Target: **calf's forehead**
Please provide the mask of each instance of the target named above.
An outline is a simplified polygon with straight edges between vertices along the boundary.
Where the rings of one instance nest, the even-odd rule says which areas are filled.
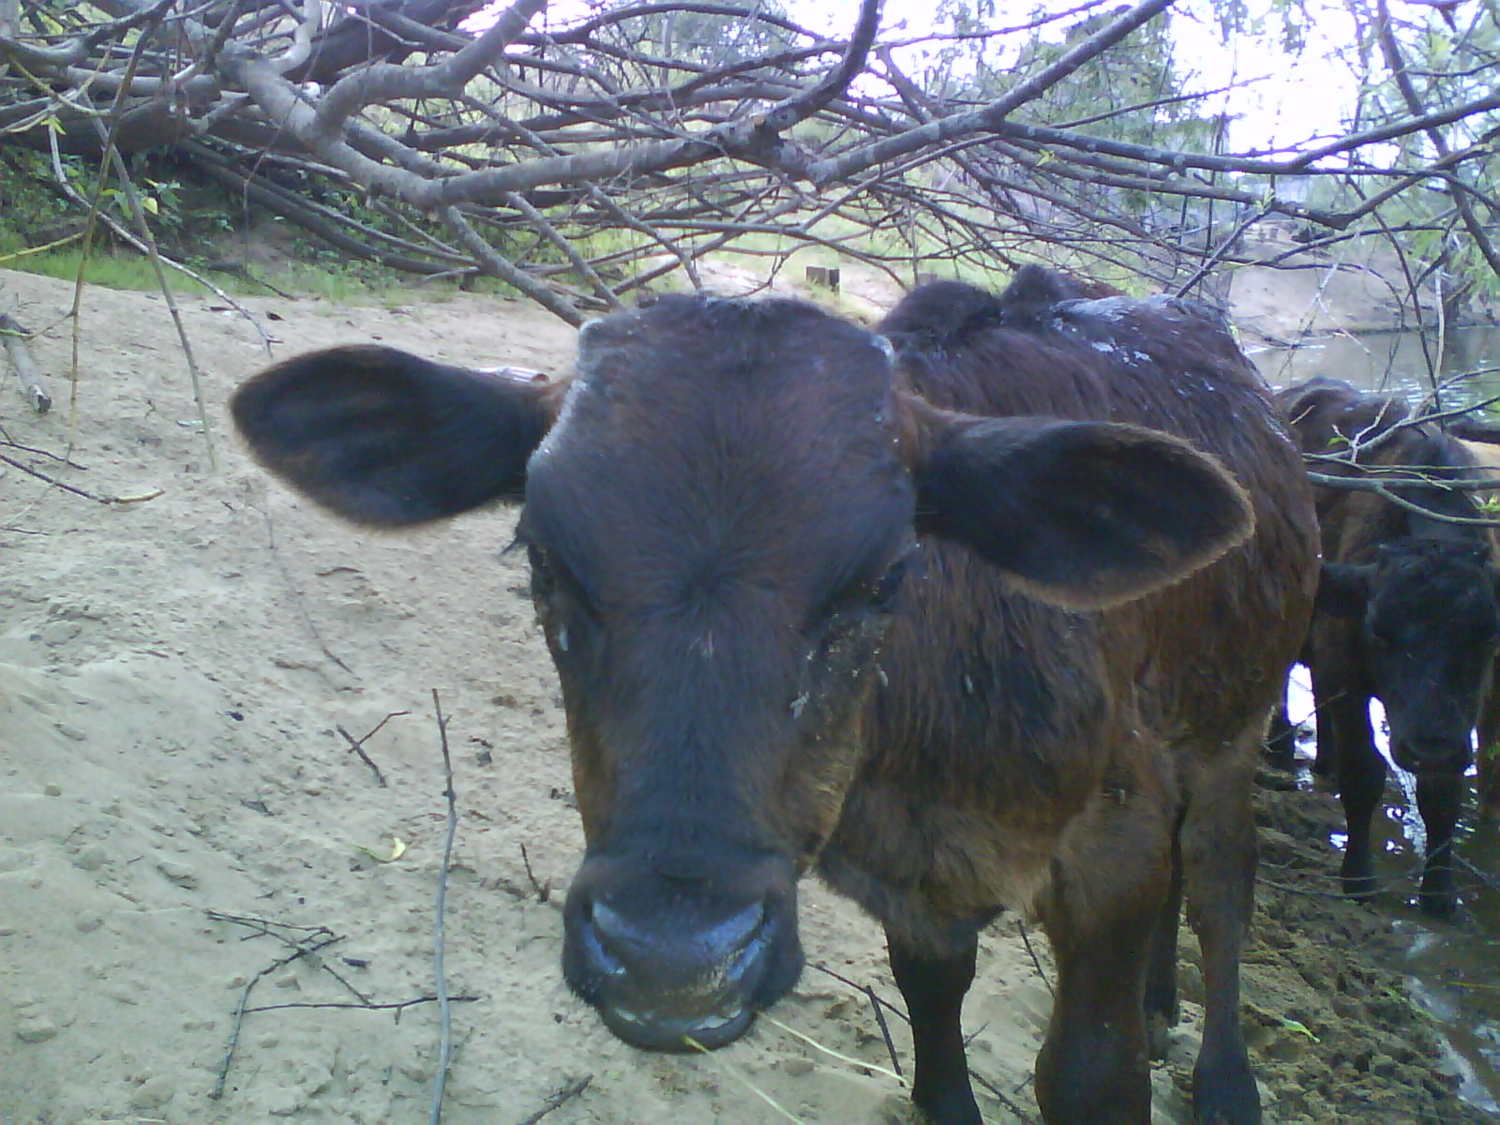
[[[768,558],[791,546],[808,553],[880,555],[886,542],[910,527],[912,486],[895,452],[895,405],[890,348],[882,338],[805,304],[782,301],[751,302],[675,297],[639,311],[594,322],[581,333],[577,373],[558,421],[533,458],[528,471],[526,529],[574,541],[584,555],[637,548],[706,556],[728,553]]]
[[[891,349],[882,338],[806,303],[783,300],[750,301],[681,296],[664,298],[645,308],[588,323],[579,334],[576,385],[588,392],[606,392],[596,401],[609,402],[660,395],[659,407],[701,410],[728,397],[739,403],[757,402],[769,410],[778,402],[795,402],[806,413],[843,409],[876,409],[891,392]]]
[[[1494,571],[1477,549],[1458,548],[1447,553],[1429,548],[1422,551],[1393,552],[1384,557],[1378,571],[1373,609],[1377,616],[1389,618],[1399,616],[1413,623],[1423,622],[1444,629],[1455,623],[1455,618],[1493,620],[1500,616],[1500,604],[1496,595]]]

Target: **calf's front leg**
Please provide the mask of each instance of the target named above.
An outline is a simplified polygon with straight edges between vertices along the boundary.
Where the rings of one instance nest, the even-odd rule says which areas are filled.
[[[946,956],[926,953],[904,944],[887,930],[888,952],[895,980],[907,1004],[913,1034],[915,1065],[912,1099],[936,1125],[981,1125],[981,1118],[970,1084],[961,1025],[962,1002],[975,974],[977,935],[969,937],[956,952]]]

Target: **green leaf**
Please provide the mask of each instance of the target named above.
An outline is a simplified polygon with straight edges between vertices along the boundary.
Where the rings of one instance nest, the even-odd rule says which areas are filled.
[[[1300,1021],[1288,1018],[1282,1018],[1281,1022],[1281,1026],[1286,1030],[1303,1035],[1315,1043],[1320,1041],[1316,1035]]]

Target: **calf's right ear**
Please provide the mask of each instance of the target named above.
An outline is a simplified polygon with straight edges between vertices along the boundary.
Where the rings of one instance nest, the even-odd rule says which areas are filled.
[[[964,544],[1038,599],[1074,609],[1097,610],[1155,591],[1210,563],[1247,538],[1253,529],[1253,513],[1246,493],[1220,463],[1176,437],[1132,425],[1025,417],[980,418],[936,411],[910,401],[916,439],[912,467],[917,489],[917,530]]]
[[[358,345],[313,352],[283,362],[250,379],[233,394],[230,405],[234,422],[259,462],[308,497],[350,522],[379,527],[400,527],[447,517],[499,500],[521,500],[527,461],[556,418],[561,388],[544,382],[522,381],[433,362],[386,346]]]

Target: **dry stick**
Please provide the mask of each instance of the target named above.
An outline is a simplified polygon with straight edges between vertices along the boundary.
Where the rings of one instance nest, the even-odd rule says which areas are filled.
[[[375,735],[393,718],[407,715],[411,712],[403,711],[389,713],[373,728],[361,738],[356,740],[340,725],[335,728],[350,744],[355,753],[366,763],[373,772],[380,787],[387,787],[387,783],[380,769],[366,754],[363,749],[363,744]]]
[[[870,1001],[877,1024],[880,1030],[892,1064],[892,1068],[898,1077],[905,1077],[903,1072],[891,1034],[881,1006],[881,1002],[871,986],[865,985],[864,991]]]
[[[872,986],[859,984],[821,964],[813,964],[812,967],[865,994],[871,1003],[877,1023],[885,1042],[894,1070],[898,1077],[905,1078],[883,1009],[888,1009],[909,1024],[910,1016],[898,1007],[885,1000],[876,993]]]
[[[107,505],[120,505],[144,502],[154,499],[162,495],[164,490],[158,489],[139,495],[126,497],[104,496],[97,495],[70,485],[6,455],[0,453],[0,461],[12,466],[49,484],[95,502]]]
[[[438,1001],[438,996],[422,996],[410,1000],[395,1002],[376,1002],[360,1003],[338,1002],[296,1002],[261,1006],[245,1009],[246,1014],[258,1012],[291,1009],[349,1009],[372,1010],[401,1010],[418,1005]],[[482,998],[475,996],[463,995],[448,998],[451,1003],[476,1002]]]
[[[903,1021],[910,1023],[910,1016],[899,1007],[895,1005],[874,993],[868,986],[862,985],[821,964],[813,964],[812,968],[822,972],[858,991],[864,992],[868,995],[880,1006],[900,1017]]]
[[[523,841],[519,846],[526,873],[540,904],[549,902],[551,889],[550,880],[544,885],[539,882],[534,873],[529,861],[529,857],[525,843]]]
[[[451,1014],[445,976],[444,960],[445,954],[444,913],[448,876],[457,823],[456,799],[447,730],[447,722],[442,713],[438,689],[431,689],[444,768],[446,803],[447,807],[445,840],[441,860],[436,898],[434,936],[434,967],[440,1016],[440,1053],[438,1069],[434,1079],[430,1116],[430,1125],[438,1125],[441,1119],[441,1110],[445,1084],[452,1057]]]
[[[541,1119],[581,1093],[592,1081],[592,1075],[588,1075],[565,1086],[549,1096],[541,1108],[521,1121],[517,1125],[536,1125]]]
[[[49,458],[69,467],[83,471],[88,471],[88,467],[66,457],[38,447],[29,446],[12,440],[3,426],[0,424],[0,445],[36,456]]]
[[[306,625],[325,656],[350,675],[355,675],[351,668],[329,649],[307,610],[301,591],[297,588],[279,554],[276,543],[273,524],[269,506],[263,512],[267,528],[268,545],[271,555],[288,587],[292,592],[299,611]]]
[[[970,1068],[969,1073],[971,1077],[989,1093],[996,1098],[1020,1121],[1033,1125],[1037,1120],[1034,1116],[1008,1096],[998,1085]]]
[[[52,399],[26,345],[27,331],[8,314],[0,314],[0,337],[9,360],[20,382],[23,392],[31,402],[36,413],[45,414],[51,409]]]
[[[343,939],[339,936],[334,935],[310,946],[299,946],[291,953],[274,961],[260,970],[246,983],[236,1006],[230,1038],[215,1085],[209,1096],[211,1100],[219,1100],[223,1098],[228,1075],[241,1031],[249,996],[256,983],[271,973],[298,959]]]
[[[1052,983],[1044,971],[1039,959],[1030,942],[1029,935],[1024,922],[1018,919],[1017,926],[1024,946],[1030,958],[1037,973],[1041,977],[1051,993],[1055,994]]]
[[[278,932],[275,927],[288,930],[302,930],[313,936],[334,934],[325,926],[303,926],[280,922],[272,922],[252,916],[238,916],[207,909],[206,914],[210,919],[249,927],[258,931],[241,939],[246,940],[260,936],[270,937],[294,949],[300,948],[302,943]],[[319,967],[343,986],[365,1006],[374,1002],[355,986],[343,975],[326,963],[320,962]]]
[[[167,278],[162,257],[145,215],[145,210],[126,166],[113,142],[113,138],[96,118],[93,122],[102,140],[108,147],[108,154],[139,230],[139,235],[149,248],[149,256],[161,292],[175,326],[188,371],[210,469],[217,472],[218,464],[200,373],[180,311]]]

